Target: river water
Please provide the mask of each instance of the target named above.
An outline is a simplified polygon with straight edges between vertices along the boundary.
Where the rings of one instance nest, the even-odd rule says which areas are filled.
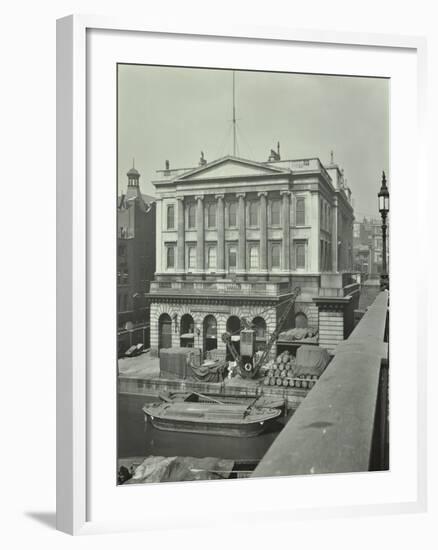
[[[201,458],[208,457],[248,460],[256,460],[261,458],[267,451],[284,425],[284,419],[275,422],[270,430],[256,437],[240,438],[160,431],[154,428],[150,422],[145,422],[142,407],[147,402],[157,401],[158,398],[128,395],[118,395],[118,454],[119,458],[155,456],[188,456]]]

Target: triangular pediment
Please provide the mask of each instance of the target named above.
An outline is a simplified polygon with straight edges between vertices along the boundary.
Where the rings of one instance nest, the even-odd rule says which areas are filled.
[[[266,176],[276,174],[285,174],[284,170],[275,168],[259,163],[234,157],[226,157],[217,161],[207,164],[179,177],[177,181],[196,180],[203,180],[212,179],[249,177],[262,176]]]

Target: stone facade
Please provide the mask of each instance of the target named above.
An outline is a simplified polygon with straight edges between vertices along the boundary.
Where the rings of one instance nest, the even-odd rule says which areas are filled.
[[[294,327],[296,314],[306,315],[308,325],[318,329],[320,322],[318,307],[314,300],[321,294],[321,274],[338,273],[336,294],[344,297],[344,279],[339,272],[349,270],[351,257],[345,250],[352,250],[352,234],[353,214],[350,192],[338,167],[333,163],[326,168],[318,159],[289,160],[283,161],[278,158],[260,163],[229,156],[210,163],[201,162],[199,167],[191,169],[170,169],[168,162],[165,169],[158,171],[161,178],[153,182],[157,193],[156,229],[157,234],[156,271],[149,295],[151,307],[151,349],[156,354],[161,347],[193,345],[207,352],[214,346],[219,351],[225,351],[221,336],[244,317],[249,323],[256,319],[259,341],[266,340],[275,328],[285,304],[296,286],[301,287],[301,294],[283,330]]]

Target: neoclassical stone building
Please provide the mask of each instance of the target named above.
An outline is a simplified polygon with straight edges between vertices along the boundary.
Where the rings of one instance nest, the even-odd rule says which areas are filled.
[[[350,285],[349,273],[352,265],[352,228],[354,219],[350,193],[339,167],[333,162],[325,168],[318,158],[281,161],[278,154],[266,162],[256,162],[229,156],[207,163],[202,156],[198,168],[171,169],[167,160],[165,169],[158,171],[160,178],[153,182],[156,190],[156,271],[149,295],[151,307],[151,347],[154,354],[164,347],[186,345],[200,347],[204,352],[214,349],[224,350],[221,334],[227,330],[233,333],[237,342],[242,318],[256,325],[258,341],[262,344],[274,329],[285,300],[296,286],[301,287],[301,294],[287,325],[293,328],[297,315],[308,324],[319,329],[320,343],[331,349],[351,330],[347,325],[354,306],[354,285]]]

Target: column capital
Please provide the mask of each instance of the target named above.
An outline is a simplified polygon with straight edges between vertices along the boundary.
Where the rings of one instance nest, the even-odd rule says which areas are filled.
[[[204,200],[204,195],[195,195],[195,200],[197,201],[202,200],[200,201]]]
[[[239,198],[244,198],[246,197],[246,193],[244,192],[238,192],[237,194],[236,192],[236,197]]]
[[[281,196],[289,196],[290,198],[291,192],[290,190],[281,190],[280,193]]]
[[[185,198],[185,196],[177,196],[176,199],[177,197],[177,201],[181,201],[183,202]]]
[[[219,199],[223,200],[225,196],[223,193],[221,193],[213,195],[215,196],[215,199],[219,200]]]
[[[267,191],[260,191],[262,192],[258,192],[257,195],[259,197],[267,197],[268,193]]]

